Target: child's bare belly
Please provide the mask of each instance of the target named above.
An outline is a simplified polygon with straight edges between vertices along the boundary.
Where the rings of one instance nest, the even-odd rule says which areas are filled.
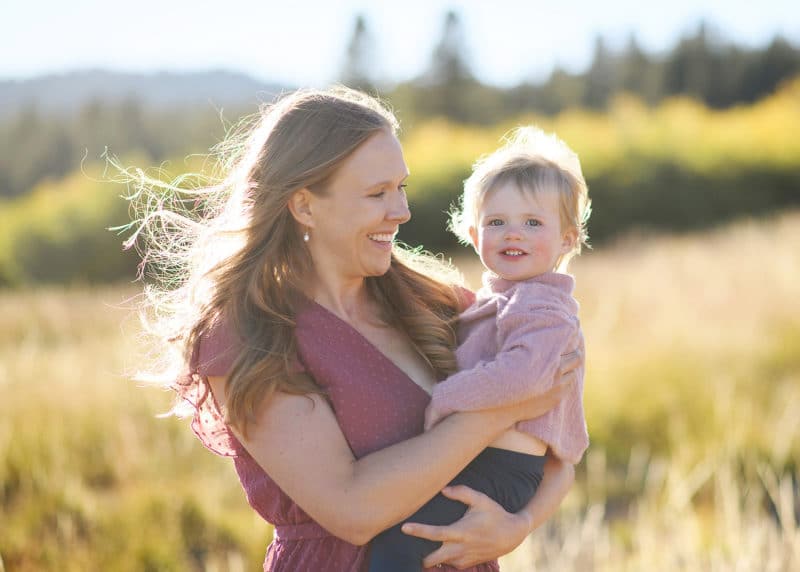
[[[531,435],[512,429],[503,433],[500,437],[490,444],[490,446],[533,455],[544,455],[547,449],[547,444],[543,441]]]

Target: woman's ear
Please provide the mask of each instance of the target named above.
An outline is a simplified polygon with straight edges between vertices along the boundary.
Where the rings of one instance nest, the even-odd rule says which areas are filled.
[[[294,193],[289,199],[287,205],[289,210],[296,221],[303,226],[310,228],[314,228],[312,212],[312,206],[314,195],[307,188],[302,188]]]

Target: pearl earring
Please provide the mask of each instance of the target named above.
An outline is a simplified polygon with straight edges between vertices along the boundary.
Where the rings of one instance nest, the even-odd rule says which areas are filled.
[[[309,233],[307,229],[304,231],[303,238],[304,242],[306,242],[307,243],[310,239]]]

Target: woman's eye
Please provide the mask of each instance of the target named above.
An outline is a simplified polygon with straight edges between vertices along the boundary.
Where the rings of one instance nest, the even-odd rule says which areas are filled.
[[[369,195],[371,197],[376,198],[380,198],[384,196],[385,195],[385,191],[381,190],[381,191],[376,192]]]
[[[399,185],[398,190],[399,190],[404,193],[408,190],[407,189],[408,185],[404,183],[404,184]]]

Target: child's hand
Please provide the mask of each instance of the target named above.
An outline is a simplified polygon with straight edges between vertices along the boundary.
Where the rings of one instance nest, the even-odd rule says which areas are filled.
[[[441,421],[445,417],[439,412],[434,410],[434,409],[430,403],[425,411],[424,431],[428,431],[429,430]]]

